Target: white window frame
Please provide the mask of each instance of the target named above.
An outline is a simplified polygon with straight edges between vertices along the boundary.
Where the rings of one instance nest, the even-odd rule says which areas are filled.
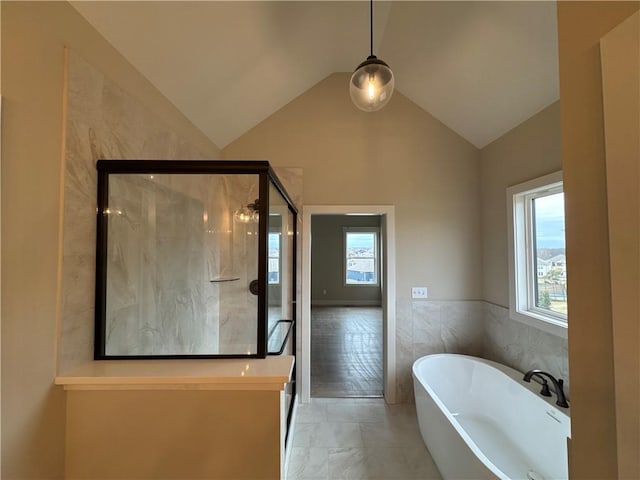
[[[377,227],[365,227],[343,227],[343,246],[342,250],[343,262],[343,285],[346,287],[380,287],[380,260],[379,255],[380,229]],[[376,283],[347,283],[347,276],[348,265],[347,252],[347,233],[372,233],[375,235],[374,248],[374,260]]]
[[[535,263],[533,248],[533,235],[531,205],[533,199],[551,194],[563,192],[562,172],[560,171],[507,188],[509,273],[509,306],[510,318],[567,339],[567,330],[568,324],[566,315],[539,308],[535,303],[535,282],[537,282],[537,271]]]

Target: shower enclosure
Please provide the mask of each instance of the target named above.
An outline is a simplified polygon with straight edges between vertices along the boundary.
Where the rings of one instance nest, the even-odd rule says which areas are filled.
[[[295,354],[295,264],[297,211],[269,164],[264,161],[102,161],[97,162],[98,178],[95,359],[217,358],[264,358],[267,354]]]

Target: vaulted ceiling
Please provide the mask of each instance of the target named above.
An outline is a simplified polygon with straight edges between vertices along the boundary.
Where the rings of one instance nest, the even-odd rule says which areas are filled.
[[[221,149],[330,74],[351,71],[369,54],[369,2],[259,1],[255,2],[187,1],[80,1],[71,3],[96,29]],[[551,2],[376,1],[374,8],[375,53],[392,67],[396,78],[396,89],[480,149],[559,98],[558,78],[556,4]]]

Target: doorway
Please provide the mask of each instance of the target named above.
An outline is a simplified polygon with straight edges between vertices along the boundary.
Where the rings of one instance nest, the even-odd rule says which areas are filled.
[[[302,305],[301,326],[299,330],[298,357],[300,364],[297,381],[300,386],[300,398],[303,403],[309,403],[311,396],[311,345],[312,329],[311,312],[312,284],[311,279],[312,217],[318,215],[342,215],[379,216],[379,247],[380,267],[379,271],[382,335],[382,392],[387,403],[395,403],[395,238],[395,219],[393,206],[305,206],[303,213],[302,238]]]
[[[383,389],[382,321],[380,215],[312,215],[311,223],[311,397],[382,397]]]

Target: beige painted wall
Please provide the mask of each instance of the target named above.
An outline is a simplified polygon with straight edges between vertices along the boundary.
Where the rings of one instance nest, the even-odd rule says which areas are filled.
[[[604,37],[601,42],[608,208],[611,273],[616,409],[616,421],[618,472],[620,478],[629,479],[640,478],[640,357],[640,329],[637,322],[640,317],[640,303],[637,295],[640,290],[640,93],[640,11],[636,13]]]
[[[2,265],[1,254],[2,246],[1,209],[2,203],[1,199],[2,195],[1,181],[2,177],[1,142],[0,140],[0,266]],[[1,342],[2,320],[1,322],[2,314],[2,310],[0,307],[0,384],[1,386],[2,373],[2,353]],[[1,31],[2,17],[1,13],[3,8],[0,8],[0,64],[1,66],[2,38]],[[2,95],[1,78],[2,76],[0,72],[0,132],[2,132],[1,123],[1,114],[2,110],[1,107]],[[0,275],[0,306],[1,304],[1,297],[2,286],[1,273]],[[0,476],[1,478],[2,464],[2,455],[0,454]],[[2,411],[2,404],[1,399],[2,395],[0,387],[0,412]],[[2,418],[0,413],[0,431],[2,433]],[[0,451],[2,451],[2,437],[0,433]]]
[[[572,404],[572,440],[570,446],[570,474],[572,478],[618,478],[613,343],[607,187],[605,159],[602,81],[599,42],[604,35],[640,8],[639,2],[558,2],[558,13],[561,117],[566,221],[567,257],[569,283],[569,357],[571,372]]]
[[[513,129],[481,150],[481,171],[483,270],[483,299],[500,306],[509,307],[506,188],[510,186],[562,169],[560,115],[560,103],[556,102]]]
[[[339,204],[387,204],[396,206],[397,256],[397,299],[410,298],[410,286],[428,286],[431,299],[478,299],[481,295],[481,281],[479,153],[476,148],[397,92],[383,111],[369,114],[357,110],[350,101],[347,85],[350,74],[338,73],[328,77],[225,148],[222,156],[227,159],[265,159],[277,166],[302,167],[304,174],[304,191],[303,204],[324,205]]]
[[[63,46],[69,46],[115,81],[179,134],[215,158],[220,151],[198,131],[102,38],[65,2],[10,2],[2,1],[2,83],[3,89],[2,158],[2,394],[2,478],[61,478],[63,474],[65,405],[64,393],[53,386],[56,358],[56,316],[58,309],[60,234],[60,204],[62,164],[63,112]]]
[[[381,221],[380,216],[324,215],[313,215],[311,222],[312,249],[311,268],[311,304],[355,305],[362,304],[381,306],[381,285],[373,286],[344,285],[344,232],[343,227],[373,227],[379,230]]]

